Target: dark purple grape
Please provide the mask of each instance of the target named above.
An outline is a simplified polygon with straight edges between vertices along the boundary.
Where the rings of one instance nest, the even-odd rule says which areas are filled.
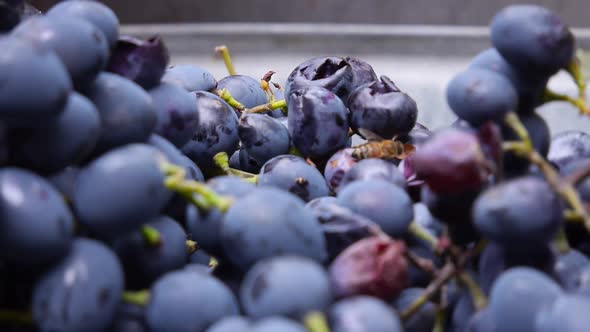
[[[357,295],[371,295],[386,300],[396,297],[408,284],[408,263],[405,258],[406,246],[402,241],[396,241],[379,237],[370,237],[358,241],[347,248],[332,262],[329,268],[330,280],[335,297],[347,297]]]
[[[327,162],[324,171],[324,176],[328,185],[332,191],[338,191],[340,185],[345,175],[345,174],[359,161],[352,156],[353,149],[349,148],[345,148],[340,150],[332,155],[332,156]]]
[[[539,75],[550,76],[559,70],[567,67],[573,59],[575,50],[575,38],[567,25],[553,11],[541,6],[528,4],[508,5],[496,14],[491,23],[491,38],[493,44],[508,62],[519,68],[525,68],[530,72],[534,71]]]
[[[287,254],[304,256],[322,262],[327,258],[325,241],[321,227],[318,221],[299,198],[285,191],[274,188],[258,188],[236,201],[223,217],[220,235],[225,254],[232,263],[244,270],[251,266],[259,260],[277,255]]]
[[[575,159],[564,164],[564,165],[560,170],[560,174],[565,177],[567,176],[571,176],[577,172],[590,167],[590,158],[578,158],[580,159]],[[590,203],[590,178],[586,178],[579,182],[576,186],[576,188],[580,197],[584,203]]]
[[[245,171],[245,172],[256,173],[260,172],[260,168],[265,164],[258,161],[258,160],[250,156],[249,152],[245,149],[241,149],[237,151],[239,162],[238,160],[239,165],[235,168]]]
[[[455,331],[466,331],[467,326],[469,323],[470,319],[477,311],[473,303],[473,299],[471,294],[468,290],[464,290],[462,294],[454,308],[452,312],[451,323]]]
[[[149,91],[158,114],[158,118],[155,132],[168,140],[178,147],[181,147],[189,141],[198,128],[199,120],[199,115],[197,105],[194,94],[188,92],[176,85],[166,83],[162,83]]]
[[[297,66],[289,75],[285,88],[285,94],[290,104],[291,95],[294,91],[311,87],[322,87],[332,92],[345,102],[353,89],[354,72],[352,67],[348,60],[338,57],[317,57],[308,60]]]
[[[368,218],[380,226],[383,231],[391,236],[398,237],[407,233],[407,230],[414,216],[412,206],[412,202],[407,193],[402,188],[383,180],[375,180],[357,181],[350,184],[341,190],[338,194],[338,200],[339,204],[348,208],[355,212]]]
[[[268,97],[262,88],[261,81],[248,76],[240,75],[231,75],[233,76],[228,76],[220,80],[217,86],[218,90],[227,89],[232,96],[233,97],[247,108],[252,108],[263,104],[268,103]]]
[[[144,40],[129,36],[120,36],[112,51],[112,54],[108,63],[106,70],[129,79],[146,89],[151,89],[157,86],[160,82],[165,72],[170,59],[168,50],[161,37],[157,36]]]
[[[125,273],[126,281],[125,285],[127,289],[143,289],[149,286],[159,277],[168,272],[179,269],[188,263],[189,256],[187,248],[185,243],[187,238],[186,234],[181,226],[174,220],[168,217],[162,216],[148,221],[146,225],[156,230],[160,235],[160,244],[155,246],[148,243],[140,230],[135,231],[127,235],[120,237],[114,242],[113,247],[123,265]]]
[[[12,161],[17,165],[45,174],[55,173],[70,165],[84,160],[94,148],[100,134],[100,119],[97,109],[88,99],[81,95],[75,92],[71,93],[66,106],[62,113],[53,121],[46,124],[43,128],[15,130],[10,134]]]
[[[332,295],[330,289],[330,283],[327,272],[321,265],[310,259],[296,256],[280,256],[261,261],[252,267],[247,273],[240,289],[240,299],[245,312],[251,317],[258,318],[280,315],[288,316],[297,319],[312,311],[319,311],[327,309],[332,300]]]
[[[346,108],[343,102],[333,93],[328,90],[321,87],[313,86],[298,90],[292,90],[288,98],[288,106],[289,132],[292,143],[301,153],[313,159],[327,158],[337,151],[345,147],[348,140],[348,117]]]
[[[421,201],[428,209],[433,216],[444,223],[451,225],[456,224],[460,227],[470,223],[472,218],[471,212],[474,201],[476,200],[481,191],[479,190],[473,190],[454,193],[449,193],[439,194],[432,191],[428,186],[424,186],[421,191]]]
[[[384,302],[376,298],[368,296],[355,296],[345,299],[343,299],[333,304],[328,312],[328,316],[332,332],[354,332],[358,331],[385,332],[403,332],[402,324],[398,315],[393,309]]]
[[[211,73],[205,69],[194,65],[176,65],[178,66],[173,66],[167,69],[161,81],[178,85],[190,92],[203,91],[211,91],[216,88],[218,83]]]
[[[135,83],[117,75],[103,72],[98,77],[86,92],[86,96],[97,106],[101,120],[101,134],[93,155],[98,155],[113,148],[132,143],[139,143],[147,141],[155,128],[157,121],[157,112],[153,104],[152,99],[148,93]]]
[[[532,141],[534,148],[538,151],[541,156],[546,157],[549,150],[551,137],[548,125],[542,117],[535,113],[529,113],[531,114],[519,116],[521,121],[527,130]],[[503,158],[505,174],[510,175],[526,173],[531,163],[525,158],[520,157],[514,154],[515,153],[505,152]],[[517,141],[519,138],[514,131],[504,125],[502,128],[502,136],[505,141]]]
[[[378,77],[371,65],[364,61],[360,59],[353,57],[348,56],[345,59],[351,67],[353,76],[351,92],[362,85],[370,83],[378,80]]]
[[[14,36],[42,46],[52,50],[56,53],[67,69],[76,88],[79,89],[86,88],[106,66],[109,56],[109,46],[105,36],[101,30],[94,25],[81,18],[62,16],[37,16],[26,20],[12,31]]]
[[[387,76],[382,76],[380,81],[375,81],[357,88],[349,97],[347,105],[350,111],[350,124],[351,128],[358,132],[359,129],[366,129],[371,131],[386,139],[391,139],[396,136],[407,134],[413,129],[417,119],[417,115],[418,111],[416,103],[410,96],[400,91],[394,83]]]
[[[564,253],[556,257],[553,272],[555,275],[557,280],[564,290],[570,292],[577,291],[580,287],[581,284],[582,274],[587,273],[585,270],[590,266],[590,259],[579,251],[575,250],[571,250],[566,253]]]
[[[27,170],[15,168],[1,168],[0,173],[0,257],[3,261],[26,266],[37,266],[56,262],[65,256],[70,249],[73,240],[74,222],[72,215],[61,195],[48,181]]]
[[[403,322],[404,332],[417,332],[432,331],[436,317],[436,307],[434,303],[428,300],[418,311],[407,320]],[[398,312],[402,312],[408,309],[409,306],[421,296],[424,292],[424,288],[408,288],[401,292],[401,293],[395,301],[394,305]]]
[[[578,295],[565,295],[558,298],[547,308],[543,308],[536,316],[535,325],[535,332],[551,332],[555,331],[572,332],[585,332],[590,324],[590,316],[587,314],[590,309],[590,298]]]
[[[99,242],[88,239],[80,238],[75,241],[67,257],[45,274],[36,284],[32,302],[32,312],[35,323],[42,330],[71,332],[82,331],[97,332],[104,331],[112,322],[119,306],[124,288],[124,280],[122,266],[114,253],[106,246]]]
[[[208,271],[190,268],[167,273],[155,282],[151,289],[150,301],[146,313],[147,324],[151,332],[187,332],[204,331],[211,325],[224,317],[237,315],[239,311],[237,300],[228,288],[216,278],[210,275]]]
[[[349,171],[344,176],[338,189],[341,190],[351,183],[358,181],[372,180],[377,179],[386,181],[405,189],[406,187],[406,179],[396,165],[387,161],[379,159],[366,159],[360,161],[351,167]]]
[[[0,81],[4,82],[0,94],[0,121],[9,126],[16,126],[28,128],[41,126],[57,118],[67,103],[72,84],[66,68],[54,52],[43,47],[20,39],[1,36],[0,41],[0,48],[2,52],[0,59]],[[36,93],[30,94],[30,90]]]
[[[83,19],[91,23],[101,30],[106,38],[110,47],[114,46],[117,41],[119,34],[119,21],[116,15],[108,6],[96,1],[87,1],[75,0],[73,1],[65,1],[55,4],[47,13],[47,15],[53,15],[56,17],[74,17]]]
[[[325,180],[318,170],[306,162],[303,158],[292,155],[281,155],[271,159],[264,164],[260,171],[258,180],[259,186],[267,186],[276,187],[292,193],[298,196],[306,202],[319,197],[326,196],[330,193]]]
[[[208,92],[200,91],[195,93],[199,120],[197,130],[195,131],[191,140],[182,147],[182,151],[201,168],[212,168],[216,167],[213,161],[213,156],[220,152],[226,152],[229,156],[238,149],[239,142],[238,129],[238,119],[233,109],[224,101],[215,95]]]
[[[254,172],[258,172],[261,166],[273,157],[289,153],[290,143],[290,137],[287,129],[276,120],[265,114],[245,114],[240,117],[239,122],[238,133],[241,143],[241,148],[240,153],[247,153],[247,160],[253,159],[259,167],[244,169],[247,171]],[[240,162],[241,166],[244,163]]]
[[[478,231],[487,238],[508,247],[523,248],[531,248],[544,245],[553,239],[563,220],[563,206],[558,196],[544,180],[533,176],[527,176],[513,179],[494,186],[480,194],[473,207],[473,221]]]
[[[508,78],[496,72],[477,68],[471,68],[456,75],[450,82],[447,87],[446,94],[448,104],[454,113],[460,118],[466,121],[473,126],[479,126],[489,121],[501,122],[507,113],[511,111],[516,111],[518,104],[518,95],[513,85]]]
[[[590,158],[590,135],[581,131],[575,131],[566,131],[556,134],[551,140],[550,147],[547,159],[559,168],[561,168],[572,161],[577,159]]]

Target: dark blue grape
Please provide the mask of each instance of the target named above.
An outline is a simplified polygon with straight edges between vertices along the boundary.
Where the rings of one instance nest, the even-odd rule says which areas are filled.
[[[165,176],[160,168],[160,162],[166,161],[164,155],[156,149],[148,145],[140,144],[133,144],[111,150],[94,161],[81,171],[74,194],[73,203],[81,224],[89,230],[102,236],[114,237],[135,229],[142,225],[147,220],[156,217],[169,200],[172,194],[164,185]]]
[[[113,322],[108,330],[110,332],[148,332],[148,330],[144,320],[145,320],[145,308],[141,306],[133,304],[127,303],[122,303],[120,304]]]
[[[46,180],[24,169],[12,168],[2,168],[0,172],[0,258],[5,261],[27,266],[43,265],[49,263],[54,263],[67,254],[73,240],[74,222],[71,213],[59,192]]]
[[[309,201],[316,198],[329,195],[329,190],[325,180],[319,171],[315,168],[307,163],[303,158],[292,155],[281,155],[271,159],[264,164],[260,171],[258,180],[259,186],[270,186],[279,188],[290,192],[298,196],[305,201]]]
[[[258,160],[250,156],[250,153],[246,150],[241,148],[238,152],[238,159],[239,164],[237,168],[238,169],[248,172],[252,173],[256,173],[260,172],[261,167],[265,164],[258,161]]]
[[[33,297],[32,309],[35,322],[43,331],[54,331],[73,332],[84,331],[95,332],[103,331],[110,325],[114,318],[121,299],[124,287],[123,271],[120,263],[115,254],[106,246],[96,241],[84,238],[75,240],[70,252],[66,258],[48,272],[37,282]]]
[[[76,88],[79,89],[87,87],[107,65],[109,54],[109,46],[105,36],[100,29],[82,18],[63,16],[36,16],[25,21],[13,30],[13,35],[17,37],[45,47],[54,51],[66,67]]]
[[[563,176],[570,176],[584,169],[590,168],[590,158],[581,158],[570,161],[560,168],[560,174]],[[581,181],[576,185],[576,189],[581,198],[584,203],[590,203],[590,179],[586,178]]]
[[[534,331],[535,316],[543,307],[550,306],[563,292],[557,284],[543,273],[533,269],[525,267],[517,267],[508,270],[499,277],[494,284],[491,290],[489,302],[489,309],[498,331],[521,331],[523,332]]]
[[[538,75],[550,76],[559,70],[568,66],[573,58],[575,50],[575,42],[574,37],[569,28],[554,12],[541,6],[525,4],[507,6],[496,14],[491,23],[491,35],[492,43],[509,63],[521,68],[526,68],[531,71],[536,71]]]
[[[170,56],[168,50],[161,37],[157,36],[144,40],[128,36],[121,36],[112,50],[106,70],[110,72],[118,74],[131,80],[146,89],[150,89],[156,87],[160,82],[165,72],[167,66],[170,60]]]
[[[256,106],[268,103],[268,97],[262,88],[261,81],[248,76],[240,75],[231,75],[233,76],[228,76],[220,80],[217,86],[218,90],[227,89],[234,98],[248,108],[252,108]]]
[[[587,331],[590,324],[590,316],[587,314],[590,309],[590,298],[577,295],[565,295],[556,299],[554,303],[550,307],[537,313],[535,324],[535,332],[552,332],[556,331],[565,332],[583,332]]]
[[[244,310],[249,316],[257,318],[279,315],[285,315],[295,318],[299,318],[312,311],[327,309],[332,300],[328,275],[323,267],[310,259],[294,256],[275,257],[261,261],[252,267],[247,273],[240,289],[240,297]]]
[[[428,300],[419,310],[406,321],[403,322],[404,332],[415,332],[432,331],[435,321],[436,311],[436,307],[434,303]],[[424,292],[424,288],[409,288],[402,291],[402,292],[395,301],[394,305],[398,312],[402,312],[408,309],[409,306],[421,296]]]
[[[7,130],[2,122],[1,124],[0,122],[0,167],[4,166],[8,160],[9,156],[9,144],[7,136]]]
[[[9,126],[17,125],[23,127],[39,127],[56,118],[63,110],[68,100],[69,94],[73,87],[66,68],[54,52],[39,45],[15,38],[7,37],[0,37],[0,47],[2,54],[0,61],[0,80],[3,84],[0,94],[0,120]],[[34,94],[28,93],[35,90]]]
[[[359,161],[352,156],[353,149],[349,148],[345,148],[333,154],[327,162],[324,171],[324,176],[329,187],[334,191],[338,191],[338,190],[343,179],[346,173]]]
[[[239,316],[229,316],[231,317],[226,317],[218,321],[208,328],[205,332],[238,332],[236,331],[250,332],[251,322],[247,318]]]
[[[486,308],[476,313],[470,318],[466,328],[466,332],[501,332],[496,329],[496,324],[491,314],[489,309]]]
[[[199,91],[195,93],[199,120],[197,130],[193,133],[193,137],[181,149],[185,154],[199,166],[205,168],[215,167],[213,160],[213,156],[220,152],[226,152],[229,156],[238,149],[239,142],[238,129],[238,119],[233,109],[224,101],[215,95],[208,92]]]
[[[401,321],[395,311],[385,303],[376,298],[365,296],[356,296],[338,301],[330,308],[328,315],[332,332],[351,332],[360,331],[383,332],[403,332]]]
[[[477,199],[473,206],[473,222],[478,231],[487,238],[508,247],[523,248],[528,248],[541,246],[553,239],[562,222],[563,209],[559,197],[544,180],[533,176],[527,176],[513,179],[499,184],[483,192]]]
[[[276,120],[267,115],[261,114],[245,114],[240,117],[239,122],[238,132],[241,142],[241,148],[240,153],[247,152],[247,157],[255,160],[257,164],[261,166],[271,158],[288,153],[290,146],[290,137],[287,129]],[[257,168],[254,172],[259,172]]]
[[[417,267],[412,264],[408,265],[408,274],[409,284],[413,287],[426,287],[431,282],[433,278],[432,274],[425,271]],[[431,260],[436,267],[442,267],[443,263],[444,263],[440,256],[439,256],[433,251],[432,247],[427,245],[423,243],[417,243],[419,244],[414,244],[407,249],[412,253],[417,256],[426,259]]]
[[[389,182],[403,189],[406,189],[406,179],[396,165],[390,162],[380,159],[366,159],[360,161],[351,167],[349,171],[344,176],[338,189],[341,190],[351,183],[358,181],[372,180],[377,179]]]
[[[353,211],[368,218],[381,227],[384,232],[392,236],[397,237],[405,234],[414,216],[411,200],[405,191],[399,187],[383,180],[368,180],[354,182],[342,189],[338,194],[338,201],[341,205],[351,209]]]
[[[469,291],[465,290],[462,294],[457,303],[453,309],[452,316],[452,325],[455,331],[465,331],[469,323],[471,317],[477,312],[475,307],[473,303],[473,299]]]
[[[67,166],[85,159],[95,146],[101,132],[99,115],[96,108],[87,98],[74,92],[70,96],[64,110],[54,121],[47,123],[45,127],[28,130],[16,130],[11,133],[11,149],[13,162],[20,166],[45,174],[51,174],[59,171]]]
[[[156,134],[152,134],[148,140],[148,144],[152,145],[165,154],[169,161],[174,164],[185,167],[187,174],[186,178],[189,179],[199,181],[204,181],[204,176],[198,166],[184,155],[183,155],[181,151],[169,141],[161,136]]]
[[[101,134],[94,152],[97,155],[116,147],[132,143],[146,142],[156,126],[157,118],[157,112],[150,95],[137,84],[117,75],[109,73],[101,73],[92,85],[86,92],[87,97],[97,106],[101,120]]]
[[[285,88],[285,94],[289,102],[294,91],[313,87],[321,87],[330,91],[344,101],[346,101],[353,88],[354,73],[351,64],[345,59],[338,57],[317,57],[308,60],[297,66],[288,76]]]
[[[229,161],[229,165],[231,168],[240,169],[241,169],[240,158],[240,150],[236,150],[230,157]]]
[[[546,157],[549,150],[551,137],[550,136],[550,128],[542,117],[535,113],[533,113],[526,115],[521,115],[520,119],[527,130],[532,141],[534,148],[538,151],[541,156]],[[525,158],[519,157],[513,153],[507,152],[504,155],[504,170],[508,175],[517,174],[524,174],[528,169],[531,163]],[[519,138],[513,130],[505,126],[502,126],[502,136],[504,141],[518,140]]]
[[[472,208],[474,203],[481,191],[479,190],[472,190],[456,193],[450,193],[438,194],[434,192],[427,186],[423,186],[421,193],[421,200],[424,205],[426,205],[432,215],[439,220],[447,224],[465,225],[470,223],[472,219]]]
[[[24,5],[24,1],[3,1],[0,5],[0,33],[9,32],[21,22],[20,12]]]
[[[283,332],[307,332],[308,330],[302,325],[292,320],[282,317],[269,317],[259,321],[254,324],[249,332],[274,332],[278,331]]]
[[[158,120],[155,132],[168,140],[178,147],[181,147],[190,140],[194,132],[198,130],[199,119],[197,106],[194,95],[175,85],[167,83],[163,83],[149,91],[158,114]]]
[[[362,85],[370,83],[378,80],[378,77],[371,65],[364,61],[360,59],[350,56],[345,58],[345,59],[351,67],[353,76],[352,83],[351,91],[353,91],[358,87]]]
[[[192,264],[196,264],[205,266],[209,266],[209,265],[211,261],[211,257],[207,252],[202,249],[199,248],[198,250],[191,255],[190,254],[189,263]]]
[[[571,250],[566,253],[560,255],[556,257],[553,270],[557,280],[565,291],[575,291],[580,288],[580,284],[581,276],[590,265],[590,259],[580,252],[576,250]]]
[[[321,262],[327,257],[325,241],[321,227],[318,221],[299,198],[287,192],[274,188],[258,188],[236,201],[224,216],[221,226],[221,241],[226,255],[233,264],[242,268],[246,269],[261,259],[282,254],[288,254],[305,256]]]
[[[114,46],[117,41],[119,34],[119,21],[115,13],[107,6],[99,2],[75,0],[73,1],[67,1],[56,3],[47,13],[47,15],[53,15],[58,18],[68,16],[79,18],[83,19],[91,23],[101,30],[106,38],[108,43],[111,47]]]
[[[324,88],[315,86],[292,91],[288,98],[288,112],[289,132],[292,143],[301,153],[312,158],[326,158],[330,156],[335,152],[345,147],[348,140],[348,117],[346,108],[343,102],[332,92]]]
[[[420,202],[413,205],[414,215],[414,220],[416,223],[436,237],[440,237],[444,231],[444,225],[441,221],[434,217],[428,207],[423,203]]]
[[[73,196],[76,185],[80,171],[80,168],[76,167],[67,167],[59,172],[47,177],[47,179],[61,194],[66,200],[70,200]]]
[[[447,87],[446,95],[448,104],[454,113],[460,118],[466,121],[473,126],[479,126],[488,121],[493,121],[500,122],[508,112],[516,110],[518,105],[518,95],[512,83],[504,76],[496,72],[475,68],[471,68],[456,75],[450,82]]]
[[[206,271],[190,268],[167,273],[154,283],[151,289],[150,301],[146,313],[146,320],[151,332],[202,332],[215,322],[226,316],[238,315],[239,310],[237,300],[228,288],[220,281]]]
[[[161,239],[161,243],[156,246],[152,246],[147,243],[145,238],[139,230],[117,239],[114,243],[113,247],[120,259],[125,269],[126,285],[127,289],[142,289],[150,286],[152,282],[165,273],[182,267],[188,262],[189,254],[185,243],[187,238],[183,228],[174,220],[168,217],[161,216],[146,223],[146,225],[151,227],[159,232]]]
[[[418,109],[415,101],[408,95],[400,91],[394,83],[387,76],[382,76],[380,81],[375,81],[357,88],[349,97],[347,105],[350,111],[350,127],[356,131],[360,129],[366,129],[371,131],[386,139],[391,139],[399,135],[404,135],[408,133],[413,129],[417,119]]]
[[[176,65],[178,66],[173,66],[167,69],[161,81],[178,85],[190,92],[203,91],[210,91],[216,88],[218,83],[212,74],[205,69],[194,65]]]
[[[563,167],[567,164],[577,159],[590,158],[590,135],[581,131],[575,131],[565,131],[557,134],[551,139],[550,148],[547,156],[548,160],[559,168]]]

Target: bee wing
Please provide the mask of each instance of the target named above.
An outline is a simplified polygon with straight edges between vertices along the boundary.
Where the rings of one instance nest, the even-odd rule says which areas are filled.
[[[373,132],[367,129],[363,128],[359,128],[358,131],[361,136],[369,141],[381,141],[385,140],[384,138]]]

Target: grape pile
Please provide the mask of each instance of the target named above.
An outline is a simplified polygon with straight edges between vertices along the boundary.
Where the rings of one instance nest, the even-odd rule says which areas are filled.
[[[511,5],[498,12],[491,22],[491,48],[481,52],[447,85],[447,100],[458,121],[434,132],[417,122],[419,105],[387,76],[378,76],[370,64],[354,57],[316,57],[296,66],[284,84],[274,83],[272,70],[260,79],[236,74],[227,47],[219,47],[231,75],[218,79],[202,67],[185,64],[172,65],[164,40],[156,35],[146,40],[120,35],[117,15],[99,1],[62,1],[45,13],[37,13],[22,1],[0,1],[0,330],[59,332],[292,332],[587,332],[590,326],[590,224],[590,135],[573,130],[551,137],[547,124],[535,108],[552,101],[573,103],[585,117],[590,114],[574,36],[555,13],[537,5]],[[547,89],[548,80],[560,70],[568,72],[579,88],[579,96],[564,96]],[[353,147],[351,137],[357,135],[367,141]]]

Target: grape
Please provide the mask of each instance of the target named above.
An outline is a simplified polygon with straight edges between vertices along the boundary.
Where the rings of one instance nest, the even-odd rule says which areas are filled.
[[[98,155],[110,149],[132,143],[141,143],[147,141],[156,125],[157,119],[157,112],[149,94],[138,85],[120,76],[109,73],[101,73],[91,86],[86,92],[86,96],[97,106],[101,120],[101,134],[93,155]]]
[[[224,317],[238,314],[239,310],[237,300],[225,285],[206,271],[202,271],[195,269],[185,269],[167,273],[155,282],[152,286],[150,300],[146,313],[146,320],[150,331],[157,332],[171,331],[180,332],[201,332],[206,330],[211,324]]]
[[[121,265],[115,254],[106,246],[94,240],[80,238],[75,240],[68,256],[48,272],[37,282],[33,296],[32,308],[34,320],[42,331],[61,331],[65,332],[90,331],[103,331],[110,325],[113,320],[122,296],[124,285],[123,273]]]
[[[491,314],[489,309],[484,309],[478,312],[477,312],[470,318],[466,328],[466,332],[500,332],[496,328],[496,324]]]
[[[245,114],[240,117],[239,122],[238,133],[241,143],[241,148],[240,153],[247,152],[249,158],[255,160],[257,164],[261,166],[270,159],[277,156],[287,154],[290,147],[290,140],[288,130],[276,120],[267,115],[261,114]],[[258,172],[259,168],[252,171]]]
[[[154,246],[148,244],[142,234],[139,230],[124,236],[116,240],[113,246],[125,269],[126,285],[127,289],[141,289],[150,286],[152,282],[165,273],[181,268],[188,262],[188,253],[186,245],[186,234],[180,225],[174,220],[168,217],[161,216],[146,223],[146,224],[159,232],[161,244]]]
[[[541,272],[525,267],[516,267],[506,271],[495,281],[490,294],[489,309],[498,331],[521,331],[523,332],[534,331],[535,315],[542,309],[551,305],[562,293],[560,287],[552,280]]]
[[[238,119],[232,108],[224,101],[215,95],[208,92],[199,91],[195,93],[199,119],[197,128],[189,142],[184,145],[181,150],[192,160],[198,165],[203,168],[210,168],[215,167],[213,160],[213,156],[220,152],[225,152],[230,155],[237,150],[239,142],[238,129]]]
[[[4,166],[7,161],[8,161],[9,151],[9,144],[7,136],[7,130],[4,125],[0,121],[0,167]]]
[[[62,195],[65,199],[70,200],[73,195],[78,178],[80,172],[80,168],[76,167],[66,167],[59,172],[47,177],[47,179]]]
[[[428,300],[413,316],[403,323],[404,331],[407,332],[413,332],[432,331],[435,321],[436,311],[436,307],[434,303]],[[423,294],[424,289],[420,288],[407,288],[399,295],[394,304],[399,313],[407,310],[409,306]]]
[[[325,242],[320,224],[310,211],[306,210],[304,203],[294,195],[275,188],[258,188],[237,200],[223,217],[220,235],[225,254],[233,264],[245,270],[259,260],[276,255],[286,254],[299,255],[311,258],[321,262],[327,257]]]
[[[433,280],[433,275],[417,267],[412,264],[408,265],[408,285],[412,287],[425,287]],[[408,250],[417,256],[431,261],[435,266],[441,268],[444,262],[441,259],[433,250],[431,246],[424,243],[417,243],[419,244],[414,244],[409,247]]]
[[[383,180],[368,180],[353,182],[341,190],[337,196],[339,204],[348,208],[355,212],[368,218],[374,222],[382,228],[384,232],[392,236],[400,236],[405,234],[414,216],[411,200],[405,191],[399,187]]]
[[[351,67],[353,76],[352,83],[351,92],[362,85],[370,83],[379,80],[374,70],[371,65],[364,61],[360,59],[353,57],[348,56],[345,59]]]
[[[452,324],[456,332],[457,331],[466,331],[470,318],[476,313],[476,309],[473,303],[472,297],[469,291],[463,291],[461,296],[459,300],[453,309],[452,318]]]
[[[474,203],[481,191],[479,190],[472,190],[449,194],[450,193],[439,194],[435,193],[428,186],[424,186],[421,191],[421,202],[426,205],[429,211],[434,217],[447,224],[451,225],[455,224],[463,226],[470,223],[472,219],[472,208]]]
[[[0,120],[9,126],[36,127],[55,119],[63,110],[67,102],[72,86],[67,70],[55,53],[39,45],[15,38],[1,36],[0,41],[0,48],[2,52],[0,59],[0,80],[3,85],[0,94]],[[28,91],[36,91],[29,95]]]
[[[333,93],[328,90],[321,87],[312,86],[307,88],[292,91],[288,98],[288,105],[289,111],[288,115],[289,127],[289,132],[292,143],[301,153],[312,158],[327,158],[340,149],[345,147],[348,140],[348,126],[347,111],[343,102]]]
[[[569,28],[555,13],[548,9],[537,5],[519,5],[507,6],[496,14],[491,23],[491,35],[492,43],[505,58],[509,62],[515,66],[533,71],[540,75],[550,76],[559,70],[568,66],[573,59],[575,48],[574,37]]]
[[[211,260],[211,256],[206,252],[203,249],[199,248],[198,250],[191,255],[190,254],[189,263],[193,265],[196,264],[198,265],[209,266]]]
[[[217,86],[219,90],[227,89],[232,96],[246,107],[249,108],[268,103],[268,97],[262,88],[261,81],[248,76],[240,75],[231,75],[233,76],[228,76],[220,80]]]
[[[72,215],[60,194],[53,186],[44,179],[27,170],[16,168],[1,168],[0,173],[0,258],[5,261],[28,266],[36,266],[56,262],[66,255],[73,241],[74,223]]]
[[[126,303],[120,304],[113,322],[108,330],[110,332],[148,332],[145,322],[144,323],[145,309],[142,307],[137,305]]]
[[[142,225],[148,219],[156,217],[169,200],[172,194],[164,185],[164,175],[160,169],[160,161],[167,161],[163,154],[153,147],[143,144],[132,144],[111,150],[81,170],[73,197],[73,203],[81,224],[89,230],[102,236],[112,237],[135,229]]]
[[[84,160],[93,149],[98,140],[100,133],[100,120],[97,108],[85,97],[75,92],[71,93],[65,108],[55,121],[47,124],[44,128],[17,130],[13,131],[10,136],[12,157],[14,164],[42,173],[49,174],[57,172],[69,165]]]
[[[414,221],[423,228],[428,231],[434,236],[439,237],[443,234],[444,230],[444,226],[441,221],[434,217],[428,207],[423,203],[420,202],[413,205],[414,215]]]
[[[250,156],[250,153],[246,150],[242,148],[237,152],[238,156],[238,165],[237,169],[239,169],[247,172],[254,173],[260,172],[260,170],[264,163],[259,162],[258,160]]]
[[[581,131],[565,131],[556,135],[551,139],[550,148],[546,158],[559,168],[563,167],[567,164],[577,159],[590,158],[590,135]]]
[[[328,277],[323,267],[310,259],[296,256],[280,256],[261,261],[252,267],[247,273],[240,289],[240,298],[245,312],[251,317],[257,318],[278,315],[285,315],[298,318],[312,311],[323,310],[328,307],[332,299]]]
[[[92,24],[80,18],[64,16],[57,17],[53,16],[37,16],[26,20],[13,30],[13,35],[23,39],[55,51],[67,69],[76,88],[82,89],[87,87],[107,65],[109,54],[109,48],[106,38],[102,31]]]
[[[294,91],[313,87],[321,87],[330,91],[345,102],[354,88],[352,84],[355,76],[351,65],[348,60],[338,57],[317,57],[308,60],[297,66],[288,76],[285,88],[285,94],[289,102]]]
[[[143,40],[128,36],[121,36],[112,51],[111,57],[107,66],[107,71],[118,74],[131,80],[146,89],[150,89],[155,87],[160,83],[170,59],[168,50],[160,37],[153,37],[146,40]]]
[[[198,181],[204,181],[204,176],[198,166],[184,155],[182,153],[179,149],[166,139],[156,134],[152,134],[149,139],[148,143],[156,148],[166,155],[166,156],[171,163],[185,167],[187,174],[187,178]]]
[[[590,265],[590,259],[577,250],[571,250],[566,253],[559,255],[556,259],[553,269],[557,280],[565,291],[576,291],[580,286],[581,276]]]
[[[47,13],[47,15],[51,16],[53,15],[58,18],[67,16],[84,19],[94,25],[101,30],[106,38],[108,43],[111,47],[114,46],[117,41],[119,34],[119,21],[115,13],[108,7],[100,2],[75,0],[73,1],[66,1],[55,4]]]
[[[349,148],[345,148],[340,150],[332,155],[326,164],[324,171],[324,176],[328,185],[332,191],[338,191],[342,180],[347,172],[358,162],[352,155],[353,149]]]
[[[274,332],[278,331],[285,332],[307,332],[308,330],[300,324],[288,319],[281,317],[270,317],[259,321],[252,328],[249,332]]]
[[[545,181],[533,176],[526,176],[507,181],[497,185],[483,192],[477,199],[473,207],[473,221],[478,231],[487,238],[509,247],[526,248],[544,245],[553,239],[562,221],[562,205],[558,196]]]
[[[454,113],[460,118],[466,121],[473,126],[479,126],[488,121],[492,121],[501,122],[508,112],[516,110],[518,105],[518,96],[514,87],[510,81],[502,75],[492,71],[475,68],[471,68],[456,75],[450,82],[447,87],[446,95],[448,104]]]
[[[548,125],[542,117],[535,113],[532,113],[524,116],[520,116],[521,121],[527,130],[531,139],[534,148],[538,151],[541,156],[546,157],[550,146],[550,131]],[[514,153],[506,152],[504,155],[504,169],[509,175],[514,174],[525,173],[530,165],[530,162],[526,159],[515,155]],[[515,132],[504,125],[502,128],[502,136],[505,141],[516,141],[519,139]]]
[[[371,158],[360,161],[351,167],[349,171],[344,176],[339,186],[339,190],[343,190],[347,185],[356,181],[362,181],[376,179],[387,181],[404,189],[406,188],[406,179],[395,164],[384,160]]]
[[[198,128],[199,119],[199,115],[194,95],[175,85],[167,83],[163,83],[149,91],[158,114],[158,119],[155,131],[178,147],[181,147],[189,141]]]
[[[178,66],[173,66],[167,69],[161,81],[178,85],[190,92],[203,91],[211,91],[217,87],[217,82],[211,73],[200,67],[192,65],[176,65]]]
[[[218,321],[207,329],[206,332],[234,332],[239,331],[250,332],[251,323],[247,320],[249,319],[239,316],[229,316],[231,317],[226,317]]]
[[[360,129],[366,129],[371,131],[386,139],[391,139],[395,136],[407,134],[413,129],[416,122],[418,110],[416,103],[413,99],[406,94],[400,91],[388,77],[382,76],[380,81],[375,81],[362,86],[356,89],[349,97],[347,105],[350,111],[350,125],[356,132]]]
[[[258,184],[263,187],[267,186],[276,187],[290,192],[298,196],[305,201],[309,201],[318,197],[327,196],[329,191],[325,180],[317,169],[310,165],[302,158],[292,155],[281,155],[271,159],[264,164],[260,170]]]
[[[590,324],[590,316],[587,315],[588,310],[590,310],[590,298],[577,295],[565,295],[556,299],[554,303],[548,308],[539,312],[536,317],[535,326],[535,332],[550,332],[554,331],[573,332],[585,332]]]
[[[331,307],[328,314],[332,332],[351,332],[360,331],[383,332],[402,332],[403,330],[400,320],[394,310],[383,302],[375,298],[367,296],[356,296],[338,301]]]
[[[410,132],[405,135],[402,135],[398,138],[401,142],[414,145],[419,147],[423,145],[433,134],[429,129],[417,122],[416,122],[415,126]]]
[[[24,4],[23,1],[13,1],[13,3],[7,3],[7,1],[3,1],[0,5],[0,33],[4,32],[8,32],[18,25],[21,20],[19,11],[21,10]]]

